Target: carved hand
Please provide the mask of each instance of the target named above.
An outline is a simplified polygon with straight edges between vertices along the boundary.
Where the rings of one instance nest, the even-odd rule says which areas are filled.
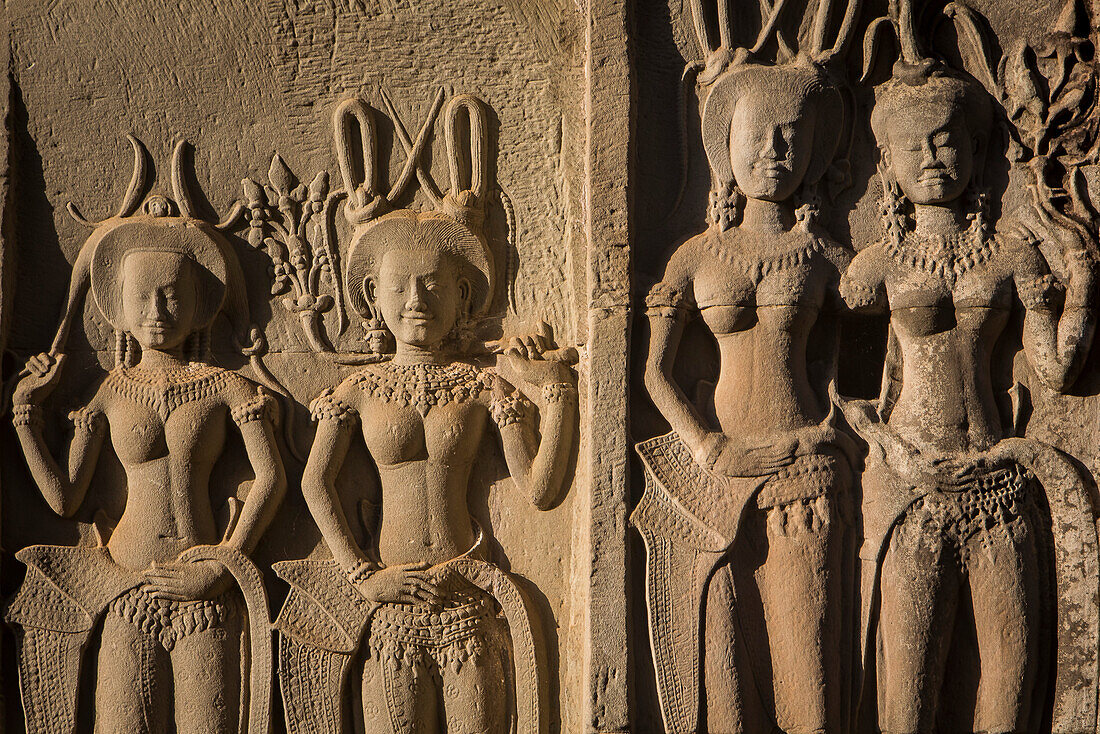
[[[747,442],[735,441],[720,433],[714,433],[717,451],[711,469],[717,473],[734,477],[746,477],[766,475],[791,464],[796,458],[799,441],[794,437],[784,437],[775,441],[759,442]]]
[[[521,380],[540,387],[551,383],[573,383],[575,378],[572,371],[564,362],[546,358],[546,353],[553,348],[553,343],[550,328],[544,321],[540,323],[536,334],[511,339],[507,348],[504,352],[503,361],[507,371]],[[506,373],[505,378],[510,378]]]
[[[407,604],[428,603],[441,604],[442,600],[436,575],[428,570],[431,564],[424,562],[391,566],[375,572],[357,585],[358,590],[367,600],[377,603],[398,603]]]
[[[23,372],[24,376],[18,381],[13,394],[13,404],[39,404],[52,393],[56,387],[62,366],[67,358],[65,354],[57,354],[41,353],[29,359]]]
[[[197,561],[195,562],[174,562],[163,564],[154,562],[151,567],[142,572],[146,579],[144,587],[157,598],[172,601],[213,600],[230,590],[231,577],[222,565],[212,561]]]

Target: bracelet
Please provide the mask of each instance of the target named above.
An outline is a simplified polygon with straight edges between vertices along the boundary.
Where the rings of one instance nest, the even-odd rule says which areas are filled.
[[[103,426],[104,415],[99,411],[85,408],[72,411],[68,415],[68,419],[73,423],[75,431],[98,432]]]
[[[41,406],[33,404],[14,404],[12,407],[12,422],[15,427],[40,427],[44,425],[43,411]]]
[[[352,585],[356,585],[370,578],[375,572],[379,570],[374,564],[366,560],[360,560],[349,570],[345,572],[348,579]]]
[[[708,470],[712,469],[717,462],[723,447],[725,436],[720,433],[709,433],[697,450],[693,453],[693,457],[697,463]]]
[[[542,387],[542,397],[545,402],[549,404],[568,401],[575,401],[577,397],[577,390],[576,386],[570,383],[560,382],[547,384]]]
[[[522,422],[528,414],[529,402],[516,392],[512,394],[494,399],[491,405],[491,414],[493,419],[500,428]]]

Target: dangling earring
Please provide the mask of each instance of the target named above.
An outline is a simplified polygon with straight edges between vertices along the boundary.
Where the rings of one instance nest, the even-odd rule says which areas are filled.
[[[210,353],[210,330],[207,328],[193,332],[189,337],[186,349],[189,361],[194,362],[205,362],[209,361]]]
[[[720,189],[712,189],[709,198],[708,216],[712,224],[716,225],[719,232],[724,231],[735,225],[740,218],[740,211],[742,194],[735,181],[731,180],[724,183]]]
[[[368,354],[378,357],[393,352],[392,342],[393,338],[377,310],[371,307],[372,316],[364,324],[366,331],[365,341]]]
[[[132,367],[135,361],[137,348],[128,332],[116,329],[115,334],[115,366],[126,368]]]

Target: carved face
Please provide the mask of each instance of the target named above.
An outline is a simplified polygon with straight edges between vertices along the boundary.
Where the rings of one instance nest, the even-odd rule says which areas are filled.
[[[384,322],[399,343],[420,347],[434,348],[448,335],[467,306],[470,296],[470,283],[458,274],[455,267],[444,254],[427,247],[415,246],[408,248],[393,248],[382,256],[376,279],[368,277],[365,285],[367,298],[379,311]]]
[[[905,196],[916,204],[928,205],[945,204],[958,198],[970,183],[979,141],[970,135],[963,115],[930,105],[924,108],[915,106],[905,114],[896,114],[887,129],[886,161]]]
[[[123,261],[122,284],[122,310],[127,329],[143,349],[167,350],[180,346],[191,333],[196,311],[197,292],[192,262],[186,256],[176,253],[138,251],[128,254]]]
[[[731,120],[730,159],[734,178],[743,193],[750,198],[778,202],[790,198],[802,183],[812,158],[813,132],[813,111],[784,109],[785,105],[774,105],[756,99],[744,98],[737,104]]]

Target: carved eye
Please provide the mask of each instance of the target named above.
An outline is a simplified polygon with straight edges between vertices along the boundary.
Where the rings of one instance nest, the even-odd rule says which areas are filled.
[[[932,142],[937,147],[942,147],[948,145],[951,139],[950,133],[946,131],[941,131],[933,136]]]

